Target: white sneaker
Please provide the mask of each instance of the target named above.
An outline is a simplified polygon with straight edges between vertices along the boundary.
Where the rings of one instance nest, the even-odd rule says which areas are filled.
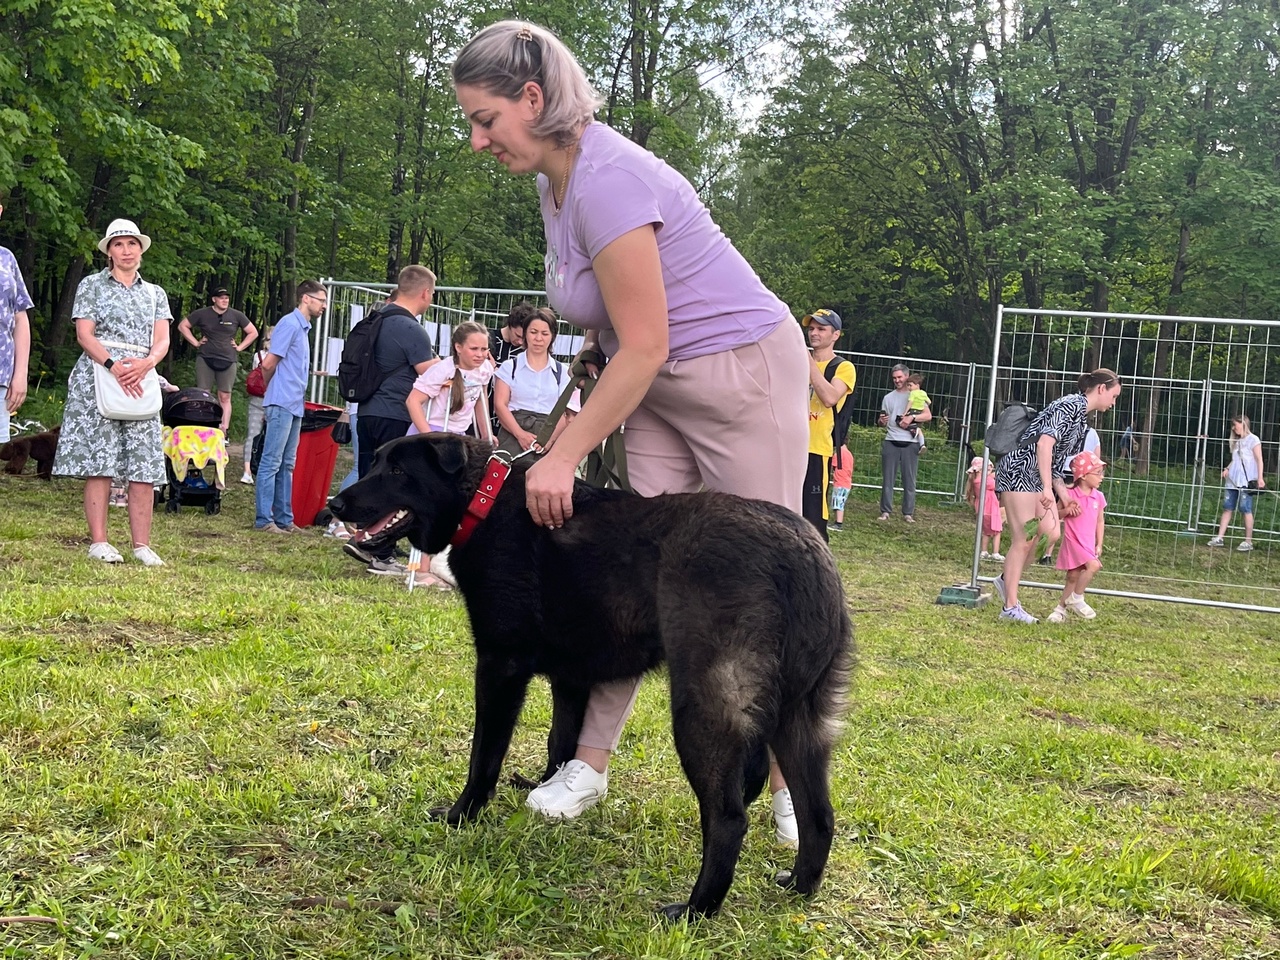
[[[798,825],[794,812],[794,808],[789,788],[783,788],[772,795],[772,814],[775,827],[775,839],[779,845],[793,849],[798,848],[799,842]]]
[[[1090,620],[1096,618],[1096,611],[1090,606],[1087,603],[1082,596],[1073,594],[1066,600],[1065,605],[1066,609],[1086,620]]]
[[[1061,605],[1057,605],[1047,618],[1047,622],[1054,623],[1062,623],[1067,622],[1068,616],[1066,608]]]
[[[1004,555],[1003,555],[998,552],[994,552],[990,554],[989,559],[993,562],[1003,563],[1005,559]]]
[[[150,567],[159,567],[165,565],[164,561],[155,553],[149,545],[142,545],[133,547],[133,553],[136,559],[145,566]]]
[[[991,554],[987,551],[984,550],[980,552],[980,560],[984,561],[988,561],[992,559]]]
[[[1207,547],[1223,547],[1224,545],[1223,537],[1215,536],[1205,543]]]
[[[1251,541],[1242,541],[1236,548],[1238,552],[1248,552],[1253,551],[1254,547]]]
[[[254,479],[252,474],[246,471],[240,479],[240,483],[248,485],[254,485]]]
[[[526,800],[526,807],[550,818],[569,819],[577,816],[596,804],[607,794],[607,773],[599,773],[583,761],[575,759],[562,765],[553,776],[530,792]]]
[[[122,563],[124,558],[114,546],[107,542],[100,542],[91,544],[88,550],[88,556],[92,559],[99,560],[111,564]]]

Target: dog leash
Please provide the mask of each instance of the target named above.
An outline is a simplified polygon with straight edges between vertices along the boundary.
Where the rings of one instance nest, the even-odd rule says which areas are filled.
[[[609,435],[600,447],[588,454],[584,479],[589,485],[601,488],[612,487],[631,492],[628,474],[623,433],[621,427]],[[572,364],[567,384],[534,441],[534,450],[541,452],[549,442],[560,419],[564,414],[575,390],[581,389],[581,403],[586,403],[597,382],[586,367],[589,363],[601,368],[606,360],[597,351],[587,350],[579,354]]]

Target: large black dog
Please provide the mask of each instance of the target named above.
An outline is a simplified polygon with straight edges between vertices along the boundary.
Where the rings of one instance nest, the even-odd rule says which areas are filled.
[[[450,554],[450,565],[468,608],[477,653],[475,729],[467,784],[452,807],[437,812],[453,824],[476,817],[493,793],[532,676],[547,676],[554,700],[545,777],[573,758],[590,689],[597,683],[640,675],[667,662],[676,751],[700,805],[703,848],[702,868],[688,902],[664,907],[667,917],[717,912],[730,886],[747,825],[745,805],[758,793],[766,770],[765,746],[771,747],[791,790],[801,840],[794,870],[780,874],[779,883],[807,895],[818,889],[835,831],[827,770],[843,711],[852,661],[851,627],[834,559],[808,522],[784,509],[764,502],[711,493],[646,497],[577,485],[572,518],[555,531],[535,526],[526,508],[523,467],[517,462],[484,522]],[[364,527],[373,546],[402,536],[429,554],[448,544],[486,472],[488,445],[453,435],[431,434],[398,439],[379,449],[368,475],[329,502],[337,517]]]

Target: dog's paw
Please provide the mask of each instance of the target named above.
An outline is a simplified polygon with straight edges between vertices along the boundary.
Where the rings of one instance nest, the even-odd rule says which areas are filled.
[[[431,807],[428,811],[428,815],[431,820],[445,822],[451,825],[456,825],[461,822],[461,818],[450,815],[452,808],[448,806]]]
[[[790,890],[794,889],[795,883],[794,874],[791,869],[784,869],[779,871],[775,877],[776,884],[781,888]]]
[[[658,911],[666,921],[674,923],[691,917],[688,903],[674,903],[662,907]]]
[[[521,789],[530,790],[534,789],[540,786],[540,782],[526,777],[517,773],[510,774],[510,783],[517,788]]]

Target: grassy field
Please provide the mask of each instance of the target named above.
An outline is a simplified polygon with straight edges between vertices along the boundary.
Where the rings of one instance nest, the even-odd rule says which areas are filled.
[[[765,803],[756,803],[736,882],[719,918],[670,928],[653,911],[689,892],[699,857],[697,810],[673,753],[662,682],[647,681],[616,760],[608,800],[573,823],[548,826],[525,815],[520,791],[504,784],[478,825],[452,830],[427,819],[427,808],[450,799],[464,781],[471,725],[471,650],[465,615],[457,599],[372,578],[319,535],[285,538],[251,534],[248,490],[230,490],[222,516],[157,514],[154,543],[167,568],[91,564],[76,484],[0,476],[0,916],[50,918],[0,924],[0,957],[345,958],[1053,957],[1280,957],[1280,619],[1099,598],[1097,621],[1026,629],[997,623],[994,610],[935,606],[940,586],[966,577],[972,513],[923,505],[916,526],[876,523],[874,502],[859,491],[833,546],[843,568],[860,651],[854,706],[833,773],[838,837],[823,890],[807,903],[776,890],[771,876],[790,859],[773,845]],[[538,684],[507,763],[509,772],[540,769],[550,702]],[[123,511],[112,510],[112,540],[125,546]],[[1027,598],[1043,614],[1050,601],[1042,592]]]

